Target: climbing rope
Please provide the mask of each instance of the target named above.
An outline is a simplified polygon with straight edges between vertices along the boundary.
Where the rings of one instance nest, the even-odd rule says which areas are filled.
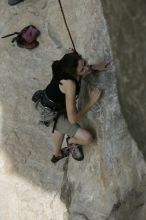
[[[73,46],[73,49],[76,51],[75,45],[73,40],[68,26],[67,23],[63,9],[61,2],[61,0],[58,0],[59,4],[63,17],[65,24],[66,27],[70,38],[71,42]]]

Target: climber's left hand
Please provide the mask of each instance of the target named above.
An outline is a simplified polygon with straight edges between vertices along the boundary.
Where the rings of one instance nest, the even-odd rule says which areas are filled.
[[[109,65],[110,67],[110,62],[104,61],[103,61],[98,64],[91,65],[92,70],[96,70],[99,71],[99,72],[108,70]]]

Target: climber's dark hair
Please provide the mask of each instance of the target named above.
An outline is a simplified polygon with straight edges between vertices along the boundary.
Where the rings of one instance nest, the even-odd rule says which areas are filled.
[[[78,65],[78,61],[83,58],[82,57],[82,56],[76,52],[72,52],[72,53],[65,54],[62,58],[61,60],[57,60],[53,62],[52,67],[52,69],[53,77],[59,80],[59,79],[63,78],[61,77],[68,74],[72,75],[76,75],[76,70]]]

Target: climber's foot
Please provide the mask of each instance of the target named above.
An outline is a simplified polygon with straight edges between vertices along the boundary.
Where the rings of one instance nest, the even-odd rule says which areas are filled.
[[[69,148],[67,147],[65,147],[61,149],[61,155],[57,156],[53,155],[52,159],[51,160],[52,163],[55,163],[64,158],[69,156]]]
[[[82,145],[70,143],[69,142],[70,137],[67,137],[66,141],[67,143],[67,145],[69,149],[69,151],[74,159],[80,161],[84,159],[83,148],[82,150]]]

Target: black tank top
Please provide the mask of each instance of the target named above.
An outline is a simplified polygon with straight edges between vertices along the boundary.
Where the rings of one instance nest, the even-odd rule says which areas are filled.
[[[64,77],[59,81],[53,78],[52,79],[50,83],[48,85],[45,90],[47,95],[49,99],[58,104],[59,104],[64,107],[66,106],[65,101],[65,94],[60,91],[59,87],[60,81],[63,79],[67,79],[65,80],[69,79],[73,80],[76,84],[76,97],[79,94],[80,90],[81,78],[80,81],[76,80],[74,77],[70,76],[66,76]]]

